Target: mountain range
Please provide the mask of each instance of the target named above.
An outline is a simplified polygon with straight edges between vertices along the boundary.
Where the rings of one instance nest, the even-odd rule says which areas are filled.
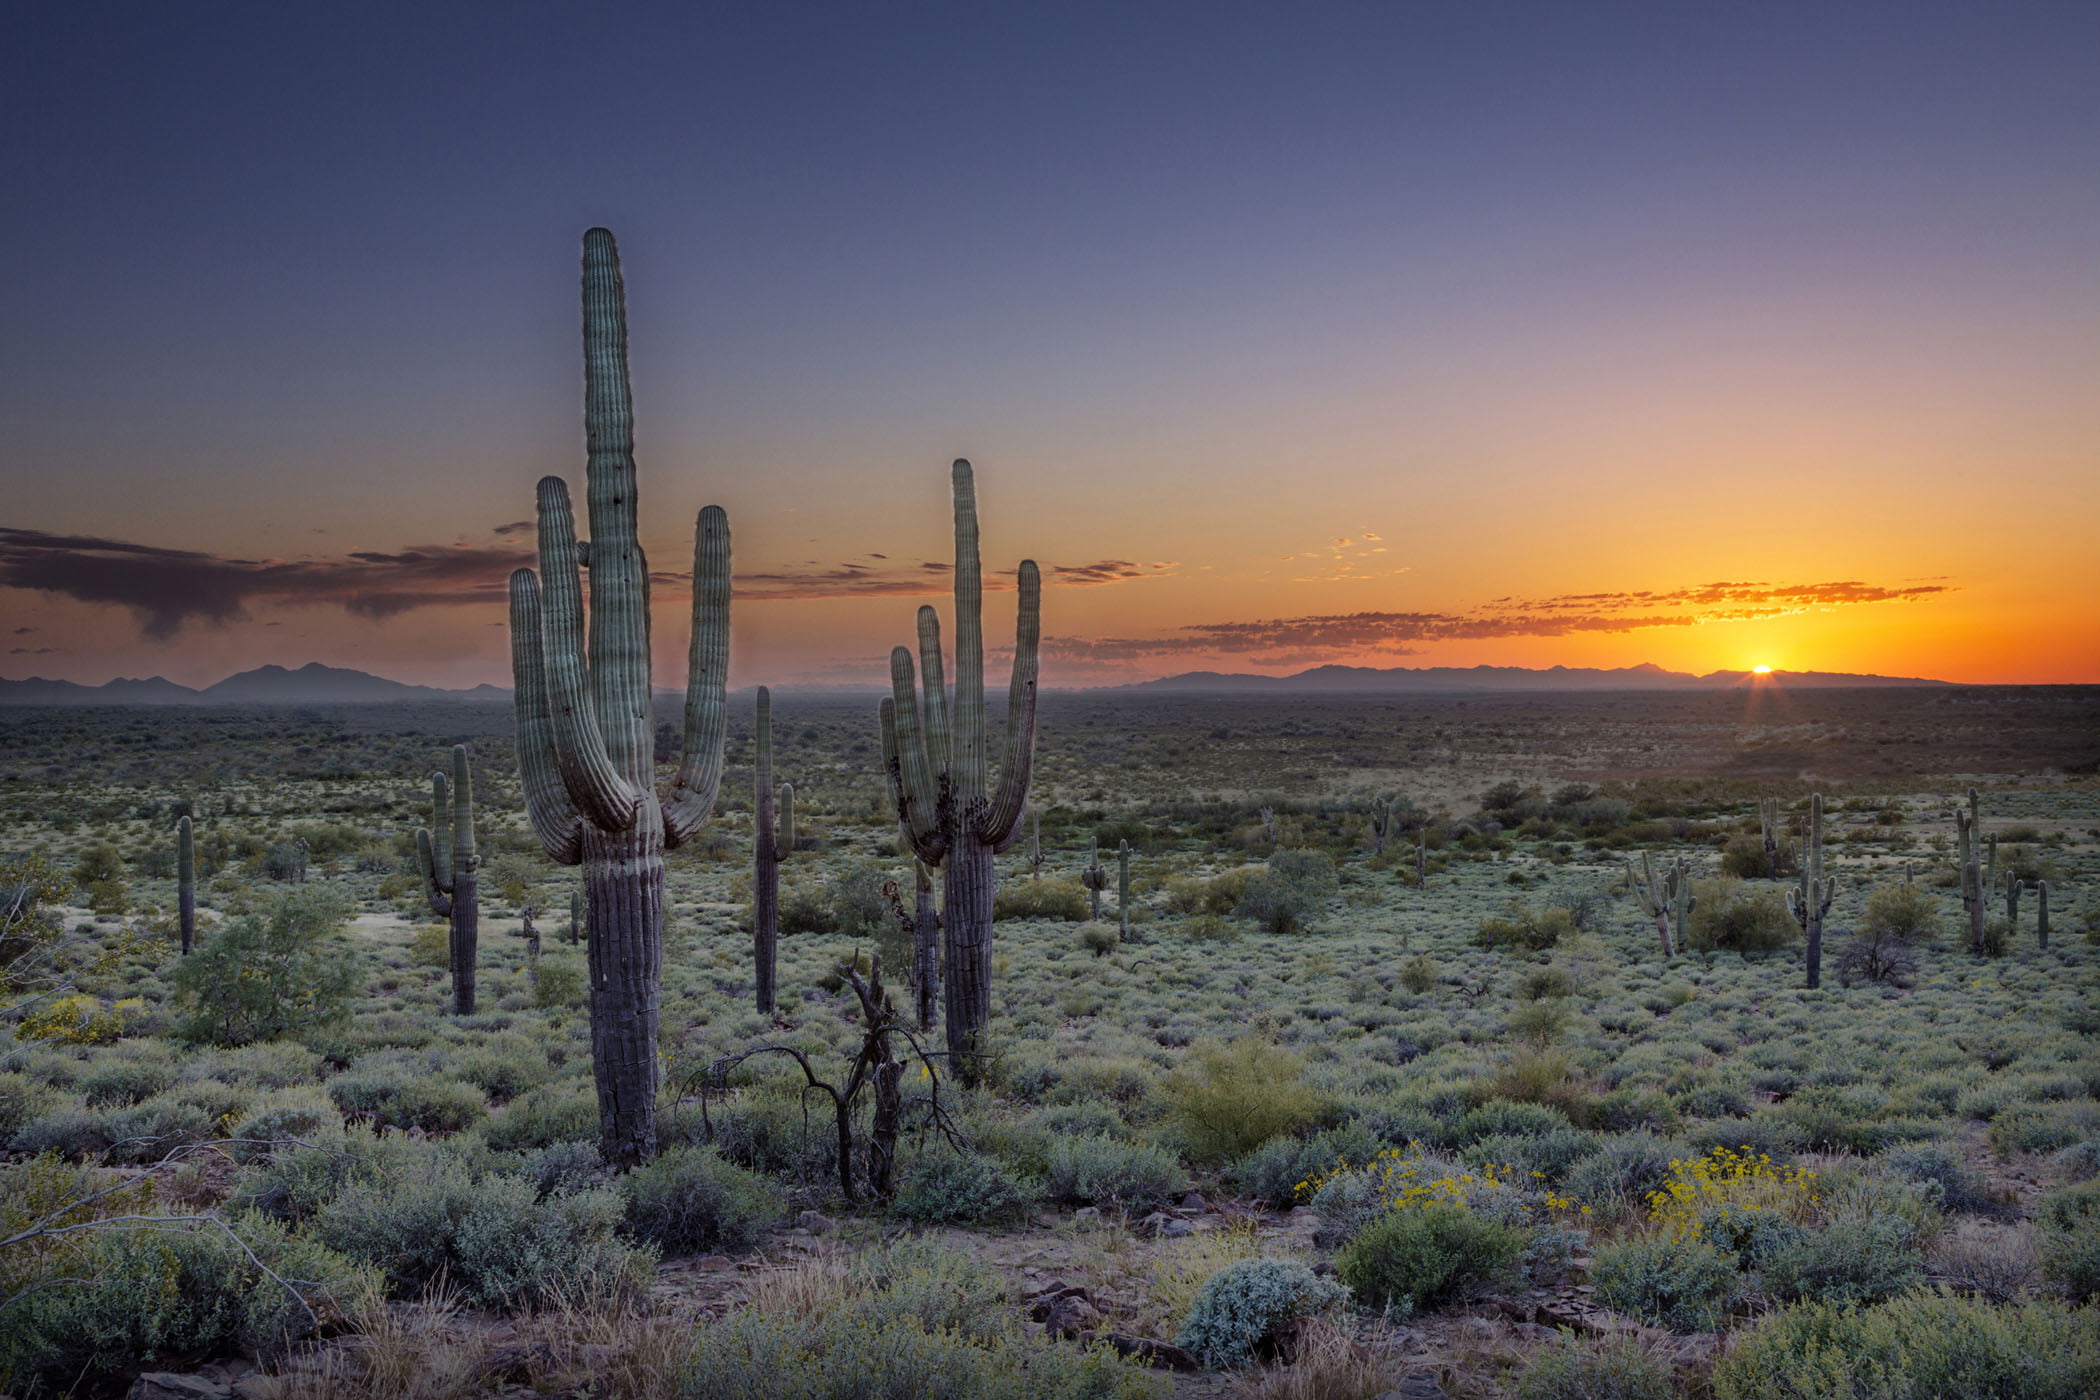
[[[1424,667],[1377,668],[1325,665],[1287,676],[1196,671],[1112,689],[1117,691],[1250,694],[1289,693],[1404,693],[1596,691],[1619,690],[1678,691],[1722,690],[1761,681],[1797,688],[1944,686],[1945,681],[1842,673],[1773,671],[1768,678],[1741,671],[1717,671],[1698,676],[1644,664],[1625,668]],[[0,705],[173,705],[324,704],[456,700],[508,701],[510,690],[486,684],[460,690],[410,684],[316,662],[294,669],[270,664],[233,675],[200,691],[159,677],[114,680],[97,686],[39,678],[0,681]]]

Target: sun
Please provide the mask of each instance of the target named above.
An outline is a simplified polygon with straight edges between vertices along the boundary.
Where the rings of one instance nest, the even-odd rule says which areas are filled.
[[[1758,675],[1769,675],[1772,670],[1771,666],[1764,664],[1758,664],[1752,668],[1752,673]]]

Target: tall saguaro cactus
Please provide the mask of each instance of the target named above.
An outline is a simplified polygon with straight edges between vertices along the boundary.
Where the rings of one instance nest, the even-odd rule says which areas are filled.
[[[1689,867],[1681,858],[1658,875],[1650,852],[1643,851],[1641,866],[1637,869],[1628,861],[1628,879],[1637,902],[1644,913],[1655,922],[1664,957],[1673,957],[1686,936],[1689,915],[1697,901],[1690,888],[1691,878]]]
[[[988,787],[982,613],[982,577],[973,473],[969,461],[958,459],[952,469],[955,543],[956,677],[952,702],[943,678],[939,617],[931,605],[918,609],[917,629],[924,688],[923,714],[911,648],[898,646],[891,657],[893,695],[880,708],[884,757],[901,826],[917,858],[943,870],[944,1000],[947,1044],[965,1076],[974,1075],[990,1011],[991,946],[996,875],[993,856],[1013,839],[1026,803],[1032,767],[1040,636],[1040,575],[1034,560],[1023,560],[1018,570],[1019,606],[1007,719],[1007,752],[997,788]]]
[[[1834,900],[1836,877],[1823,875],[1823,799],[1820,793],[1811,796],[1807,836],[1807,857],[1802,866],[1796,887],[1788,891],[1788,908],[1805,932],[1806,986],[1811,989],[1819,988],[1823,922]]]
[[[474,812],[468,748],[457,744],[451,755],[452,776],[449,787],[444,772],[432,772],[432,825],[416,831],[417,856],[431,911],[449,922],[448,944],[454,1009],[456,1015],[471,1015],[475,1012],[478,951],[478,855],[473,823]]]
[[[1970,945],[1972,952],[1983,952],[1985,945],[1985,930],[1989,901],[1995,880],[1996,844],[1994,836],[1987,838],[1982,831],[1980,815],[1980,793],[1972,787],[1967,793],[1967,809],[1956,811],[1961,896],[1970,927]]]
[[[756,1009],[763,1013],[775,1012],[778,938],[780,859],[792,850],[793,788],[783,783],[778,790],[779,810],[785,822],[776,830],[776,795],[773,780],[771,699],[768,687],[760,686],[756,698],[756,758],[754,768],[754,964]]]
[[[192,818],[186,814],[178,820],[178,911],[181,953],[186,956],[194,949],[196,904],[195,885],[195,860]]]
[[[537,487],[539,573],[520,568],[510,578],[510,612],[519,764],[531,822],[547,854],[560,864],[582,865],[586,898],[592,1047],[602,1155],[615,1168],[631,1167],[655,1152],[665,851],[697,835],[713,809],[722,774],[730,595],[730,538],[725,512],[713,505],[700,510],[696,529],[692,612],[682,760],[669,795],[659,798],[654,785],[648,566],[639,542],[623,284],[612,234],[593,228],[584,238],[583,294],[590,541],[578,540],[566,482],[544,477]],[[588,626],[580,569],[589,569]]]

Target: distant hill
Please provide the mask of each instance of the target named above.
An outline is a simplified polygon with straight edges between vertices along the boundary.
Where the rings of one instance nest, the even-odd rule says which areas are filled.
[[[154,705],[324,704],[446,700],[509,700],[510,691],[485,684],[461,691],[403,683],[350,668],[332,667],[316,662],[294,669],[271,664],[233,675],[201,691],[160,677],[113,680],[97,687],[40,678],[0,681],[0,704],[57,705]]]
[[[1722,690],[1758,682],[1793,688],[1897,687],[1940,686],[1951,684],[1936,680],[1841,673],[1773,671],[1762,676],[1743,671],[1718,671],[1702,675],[1669,671],[1650,663],[1612,669],[1553,667],[1541,669],[1501,666],[1392,668],[1327,665],[1280,677],[1245,673],[1191,672],[1118,688],[1123,690],[1261,694],[1287,692],[1356,693],[1657,690],[1664,691]]]

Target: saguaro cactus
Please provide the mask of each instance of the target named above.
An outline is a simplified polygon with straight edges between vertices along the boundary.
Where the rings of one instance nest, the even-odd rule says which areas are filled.
[[[459,744],[452,749],[452,776],[449,788],[444,772],[432,772],[432,825],[416,831],[417,856],[431,911],[449,922],[448,945],[455,1015],[471,1015],[475,1012],[478,947],[478,855],[473,824],[474,811],[468,748]]]
[[[1391,797],[1374,797],[1371,802],[1369,823],[1373,841],[1373,856],[1382,856],[1392,831],[1392,820],[1396,804]]]
[[[195,859],[192,818],[186,814],[178,820],[178,911],[181,953],[186,956],[193,950],[195,935]]]
[[[1757,798],[1757,806],[1765,874],[1776,877],[1781,871],[1779,834],[1783,821],[1781,800],[1776,796],[1765,795]]]
[[[1972,787],[1967,793],[1967,811],[1956,811],[1961,896],[1970,927],[1970,945],[1973,952],[1984,951],[1987,907],[1995,877],[1996,837],[1986,837],[1981,829],[1979,791]]]
[[[1819,988],[1823,922],[1834,900],[1836,877],[1823,875],[1823,799],[1820,793],[1812,795],[1807,835],[1807,859],[1803,861],[1797,885],[1787,893],[1789,909],[1806,934],[1806,986],[1811,989]]]
[[[1100,863],[1098,857],[1098,838],[1090,838],[1089,857],[1087,865],[1081,870],[1081,884],[1089,893],[1090,907],[1089,914],[1091,919],[1099,920],[1101,916],[1101,896],[1107,887],[1108,881],[1107,871]]]
[[[616,1169],[632,1166],[655,1152],[665,850],[694,837],[712,812],[722,773],[730,595],[730,539],[726,516],[716,505],[702,508],[697,521],[683,757],[668,797],[654,788],[648,567],[639,543],[623,288],[614,238],[602,228],[585,234],[583,290],[590,541],[578,541],[566,482],[546,476],[537,487],[539,573],[521,568],[510,577],[510,613],[519,763],[531,823],[551,859],[583,868],[587,917],[592,1049],[603,1158]],[[590,571],[587,634],[581,567]]]
[[[915,888],[915,908],[913,926],[913,986],[915,994],[917,1026],[921,1032],[930,1032],[936,1022],[941,978],[941,925],[930,874],[923,862],[914,858]]]
[[[1691,879],[1688,865],[1680,859],[1658,875],[1650,852],[1643,851],[1641,866],[1637,869],[1628,861],[1628,879],[1637,902],[1644,913],[1655,922],[1664,957],[1673,957],[1685,937],[1689,915],[1697,900],[1690,890]],[[1676,936],[1673,943],[1673,924]]]
[[[756,1010],[771,1014],[776,1008],[776,970],[777,966],[780,860],[793,849],[793,789],[785,783],[778,788],[779,811],[784,820],[776,831],[776,792],[774,787],[770,691],[761,685],[756,700],[756,759],[754,769],[754,958]]]
[[[573,945],[584,940],[586,925],[586,917],[582,892],[574,889],[570,894],[568,923],[565,933],[566,941]]]
[[[2004,877],[2003,890],[2007,921],[2007,937],[2011,937],[2017,934],[2019,905],[2021,893],[2037,888],[2033,884],[2022,881],[2014,871],[2009,870]]]
[[[1039,813],[1031,814],[1028,856],[1031,878],[1039,879],[1045,860],[1045,856],[1041,841],[1041,822]]]
[[[1040,574],[1034,560],[1023,560],[1018,570],[1019,604],[1007,719],[1007,753],[997,790],[988,788],[982,614],[982,577],[973,473],[969,462],[958,458],[952,469],[955,543],[956,675],[952,707],[943,677],[939,617],[931,605],[918,609],[917,627],[924,688],[923,720],[910,647],[892,651],[892,695],[880,708],[885,763],[901,826],[917,858],[943,870],[944,1008],[948,1048],[965,1076],[974,1075],[989,1014],[996,853],[1011,843],[1026,804],[1033,757],[1040,632]]]
[[[1119,938],[1127,941],[1129,933],[1130,897],[1130,862],[1131,850],[1128,839],[1119,841],[1118,856],[1119,867],[1118,884],[1119,900],[1118,904],[1119,924]]]

